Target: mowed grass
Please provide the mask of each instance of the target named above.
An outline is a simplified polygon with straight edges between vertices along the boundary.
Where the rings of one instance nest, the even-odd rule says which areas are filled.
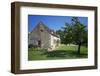
[[[54,50],[50,52],[46,51],[48,50],[43,49],[39,49],[35,48],[36,49],[32,48],[29,48],[28,53],[28,60],[48,60],[61,59],[72,59],[83,58],[87,58],[88,56],[88,51],[86,47],[82,46],[81,47],[80,55],[77,54],[77,50],[78,46],[76,45],[66,45],[62,44]]]

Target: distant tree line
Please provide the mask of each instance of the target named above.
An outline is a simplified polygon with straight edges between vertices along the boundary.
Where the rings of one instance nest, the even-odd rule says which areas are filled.
[[[78,48],[77,53],[80,54],[80,47],[82,46],[86,46],[87,48],[87,43],[88,39],[87,41],[88,35],[88,33],[87,26],[81,23],[78,17],[72,17],[70,25],[69,23],[65,23],[64,27],[62,27],[62,29],[56,31],[56,33],[60,35],[61,43],[66,44],[66,45],[69,44],[73,44],[78,45]]]

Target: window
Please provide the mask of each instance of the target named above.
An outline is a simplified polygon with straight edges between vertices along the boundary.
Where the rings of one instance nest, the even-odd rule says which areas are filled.
[[[42,32],[43,32],[43,29],[39,30]]]

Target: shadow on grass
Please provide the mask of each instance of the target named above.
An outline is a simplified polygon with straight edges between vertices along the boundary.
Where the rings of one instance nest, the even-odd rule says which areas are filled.
[[[75,57],[83,57],[88,55],[86,54],[82,54],[78,55],[76,51],[69,50],[65,51],[67,50],[53,50],[55,51],[47,52],[42,53],[42,55],[46,55],[48,57],[63,57],[61,58],[68,57],[68,58]]]
[[[82,54],[78,55],[77,52],[78,51],[66,50],[53,50],[55,51],[47,52],[42,53],[42,55],[46,55],[48,57],[56,57],[67,58],[65,57],[72,58],[77,58],[81,57],[79,58],[83,57],[87,57],[87,54]]]

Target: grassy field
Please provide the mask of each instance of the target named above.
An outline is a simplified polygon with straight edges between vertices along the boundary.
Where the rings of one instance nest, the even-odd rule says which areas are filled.
[[[55,49],[55,50],[51,52],[47,52],[47,50],[34,48],[29,48],[28,51],[28,60],[48,60],[61,59],[69,59],[82,58],[87,58],[88,54],[87,53],[88,51],[86,47],[82,46],[81,45],[81,50],[80,55],[77,55],[77,47],[79,46],[67,45],[61,44],[63,45],[61,45]]]

